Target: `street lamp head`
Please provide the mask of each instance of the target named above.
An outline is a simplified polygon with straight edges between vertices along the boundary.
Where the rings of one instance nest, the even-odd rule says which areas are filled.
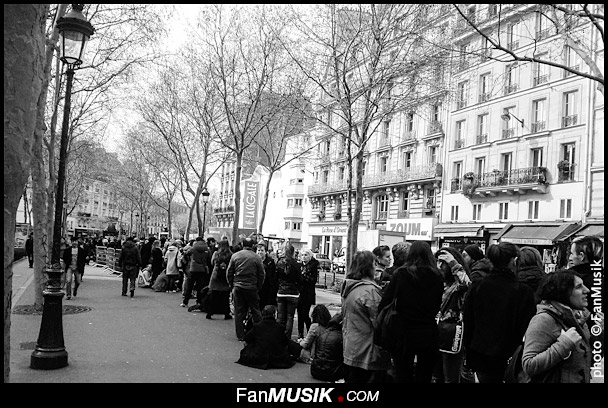
[[[88,20],[84,16],[82,12],[84,4],[72,4],[72,10],[66,16],[59,19],[57,23],[57,28],[60,35],[60,60],[69,66],[78,66],[82,64],[85,47],[86,43],[95,30]]]
[[[206,187],[205,187],[202,192],[201,194],[202,196],[203,203],[208,203],[210,194]]]
[[[509,121],[510,119],[510,114],[507,112],[506,112],[502,114],[501,117],[504,121]]]

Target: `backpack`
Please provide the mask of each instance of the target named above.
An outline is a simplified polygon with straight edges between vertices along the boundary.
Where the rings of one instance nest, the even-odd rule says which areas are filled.
[[[397,296],[399,284],[397,284],[392,301],[381,310],[378,315],[375,323],[374,332],[374,344],[375,344],[390,352],[395,352],[403,347],[404,341],[404,334],[403,325],[400,314],[397,310]]]

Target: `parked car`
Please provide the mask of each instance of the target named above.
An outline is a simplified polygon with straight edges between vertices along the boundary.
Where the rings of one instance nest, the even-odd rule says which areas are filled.
[[[319,262],[319,269],[322,271],[327,272],[331,272],[331,266],[332,264],[328,256],[329,255],[318,253],[313,253],[313,255]]]

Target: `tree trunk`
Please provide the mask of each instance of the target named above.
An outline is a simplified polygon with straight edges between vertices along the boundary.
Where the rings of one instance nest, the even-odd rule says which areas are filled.
[[[241,195],[240,186],[242,166],[242,151],[236,153],[236,166],[235,185],[234,218],[232,231],[232,235],[233,245],[237,244],[239,240],[238,233],[238,226],[240,219],[240,205]]]
[[[46,16],[49,8],[49,4],[4,4],[4,189],[4,370],[4,382],[8,384],[10,375],[10,338],[12,295],[12,267],[14,252],[16,213],[19,202],[29,175],[32,145],[37,121],[37,112],[35,108],[42,90]]]
[[[274,171],[269,172],[269,177],[265,187],[263,203],[262,204],[262,210],[258,229],[258,233],[263,233],[263,225],[265,220],[265,216],[269,194],[270,187],[272,178],[274,173]]]

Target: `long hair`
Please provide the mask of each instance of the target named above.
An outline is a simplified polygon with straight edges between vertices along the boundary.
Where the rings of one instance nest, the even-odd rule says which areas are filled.
[[[323,327],[327,327],[328,323],[331,318],[331,314],[327,308],[324,304],[319,304],[314,307],[311,315],[311,319],[313,323],[317,323]]]
[[[232,253],[230,250],[230,246],[228,241],[226,240],[222,240],[218,242],[218,248],[216,257],[217,257],[218,262],[224,262],[228,263],[232,255]]]
[[[360,280],[366,277],[373,279],[374,275],[375,266],[374,265],[375,257],[371,251],[364,250],[362,251],[357,251],[353,258],[351,268],[349,272],[346,277],[350,279]]]
[[[436,265],[436,261],[434,257],[429,244],[424,241],[415,241],[410,248],[406,261],[407,270],[416,281],[420,279],[421,268],[428,268],[439,277],[443,277]]]

